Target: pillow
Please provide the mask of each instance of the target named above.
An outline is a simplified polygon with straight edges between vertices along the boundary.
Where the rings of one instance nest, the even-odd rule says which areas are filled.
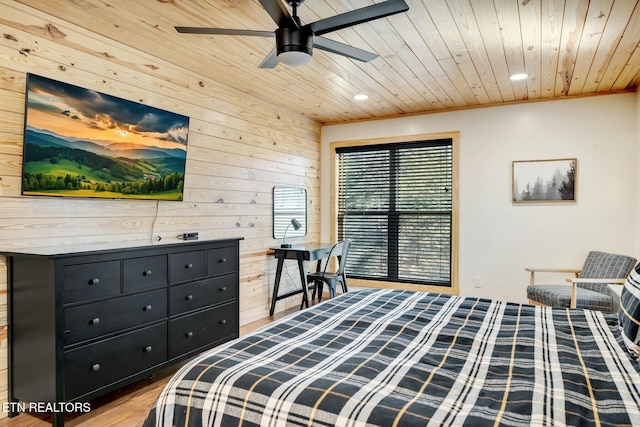
[[[630,352],[636,357],[640,356],[640,263],[630,273],[625,282],[621,295],[620,300],[619,321],[623,338]]]

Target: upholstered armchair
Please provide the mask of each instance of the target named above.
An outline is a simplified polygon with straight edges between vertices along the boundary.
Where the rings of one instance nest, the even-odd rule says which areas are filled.
[[[530,284],[527,288],[527,295],[530,304],[545,305],[557,307],[583,308],[611,312],[613,308],[612,292],[608,284],[623,284],[632,269],[635,265],[637,260],[633,257],[596,251],[590,251],[581,269],[565,269],[525,268],[530,274]],[[563,285],[544,285],[535,283],[535,273],[543,273],[557,273],[572,274],[576,277],[565,279],[571,284]]]

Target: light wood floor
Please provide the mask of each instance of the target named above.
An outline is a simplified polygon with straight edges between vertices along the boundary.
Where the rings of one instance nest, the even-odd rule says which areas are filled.
[[[91,411],[85,414],[75,414],[65,416],[65,426],[74,427],[137,427],[141,426],[146,417],[147,413],[171,376],[180,368],[181,363],[159,372],[150,380],[142,380],[91,402]],[[16,417],[0,419],[0,427],[43,427],[51,425],[51,419],[44,414],[35,414],[23,413]],[[240,337],[256,329],[288,314],[297,309],[293,308],[247,325],[240,328]]]

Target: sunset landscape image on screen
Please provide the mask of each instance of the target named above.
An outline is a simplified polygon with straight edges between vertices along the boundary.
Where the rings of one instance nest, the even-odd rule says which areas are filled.
[[[135,198],[159,200],[182,200],[183,193],[189,118],[184,116],[50,79],[28,74],[27,86],[22,193],[28,195],[66,196],[112,198]]]

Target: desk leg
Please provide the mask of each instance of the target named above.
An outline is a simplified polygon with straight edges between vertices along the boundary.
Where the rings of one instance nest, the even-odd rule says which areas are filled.
[[[272,297],[272,301],[270,311],[270,316],[273,316],[278,295],[279,288],[285,256],[283,255],[278,257],[276,274],[273,293]]]
[[[300,278],[301,278],[303,298],[300,309],[304,306],[309,309],[309,303],[308,286],[306,274],[304,267],[304,254],[301,252],[297,252],[297,256]]]

